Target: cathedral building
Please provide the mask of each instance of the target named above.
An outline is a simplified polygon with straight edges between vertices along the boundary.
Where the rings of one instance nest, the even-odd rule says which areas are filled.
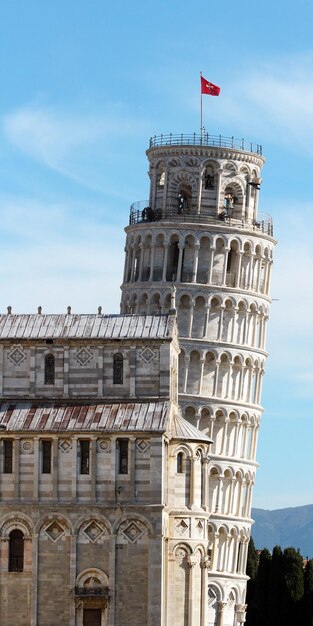
[[[65,315],[34,314],[14,315],[10,307],[0,318],[0,624],[4,626],[177,626],[243,626],[245,620],[246,560],[251,527],[251,500],[256,468],[256,447],[261,414],[261,388],[266,356],[265,339],[270,300],[269,289],[274,242],[271,218],[258,213],[258,198],[264,161],[261,147],[203,134],[153,137],[149,149],[150,200],[132,205],[126,233],[125,262],[120,315],[74,315],[69,308]]]

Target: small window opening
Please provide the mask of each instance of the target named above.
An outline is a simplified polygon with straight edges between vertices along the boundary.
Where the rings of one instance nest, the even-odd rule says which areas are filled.
[[[159,181],[159,185],[160,187],[164,187],[165,181],[165,170],[160,176]]]
[[[113,362],[113,384],[123,384],[123,355],[120,353],[118,353],[114,355]]]
[[[7,474],[11,474],[13,471],[13,440],[5,440],[3,441],[4,449],[3,470],[3,472]]]
[[[183,453],[181,452],[180,451],[177,455],[177,473],[181,474],[184,473],[185,469],[185,458]]]
[[[52,442],[48,440],[42,440],[42,473],[46,474],[50,474],[51,472],[51,466],[52,454],[51,456],[52,448]]]
[[[44,384],[47,385],[54,385],[55,381],[55,358],[53,354],[47,354],[45,357],[45,363],[44,380]]]
[[[90,442],[87,440],[81,440],[80,443],[80,474],[89,474],[89,470],[90,462],[89,464],[90,450]]]
[[[128,443],[129,445],[128,439],[119,439],[117,440],[118,462],[118,473],[121,474],[128,474]]]
[[[18,529],[10,531],[9,538],[9,572],[22,572],[24,564],[24,536],[22,531]]]
[[[214,187],[214,177],[210,171],[207,171],[205,175],[205,189],[208,190],[212,190]]]
[[[178,214],[182,214],[187,213],[189,212],[191,208],[192,198],[192,190],[190,186],[188,185],[182,185],[179,191],[177,199],[178,203]]]

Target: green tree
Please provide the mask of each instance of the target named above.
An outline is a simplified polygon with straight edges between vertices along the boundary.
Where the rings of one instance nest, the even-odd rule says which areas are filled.
[[[268,608],[269,586],[269,581],[271,569],[271,554],[267,549],[263,549],[260,555],[258,570],[256,578],[256,617],[255,626],[268,626]]]
[[[246,574],[250,577],[247,583],[247,588],[246,601],[247,605],[246,626],[254,626],[256,618],[256,606],[255,599],[256,579],[258,568],[258,554],[254,544],[253,538],[251,536],[248,547],[247,563]]]
[[[282,609],[283,622],[284,626],[295,626],[301,623],[301,607],[304,590],[304,582],[303,559],[299,552],[293,548],[285,548],[282,561],[283,580]]]
[[[250,579],[255,579],[257,574],[258,566],[258,554],[252,537],[251,535],[248,547],[247,562],[246,572]]]
[[[283,619],[281,610],[281,606],[283,591],[283,573],[282,568],[283,554],[280,546],[275,546],[272,553],[272,558],[269,582],[269,590],[268,603],[269,617],[268,626],[283,626]]]
[[[313,559],[307,561],[304,573],[304,592],[303,601],[302,618],[302,622],[303,626],[313,626]]]

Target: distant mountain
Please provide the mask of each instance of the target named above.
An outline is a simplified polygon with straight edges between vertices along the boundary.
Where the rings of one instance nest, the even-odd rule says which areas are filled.
[[[299,550],[303,557],[313,558],[313,504],[298,507],[273,510],[267,510],[255,508],[252,509],[252,517],[255,521],[252,527],[252,534],[256,548],[259,549],[268,548],[271,552],[275,545],[279,545],[283,548],[291,546]]]

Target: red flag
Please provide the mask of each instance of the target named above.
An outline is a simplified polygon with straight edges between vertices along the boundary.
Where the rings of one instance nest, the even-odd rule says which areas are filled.
[[[213,96],[218,96],[220,93],[220,87],[219,87],[208,81],[202,76],[201,77],[201,94],[207,94]]]

